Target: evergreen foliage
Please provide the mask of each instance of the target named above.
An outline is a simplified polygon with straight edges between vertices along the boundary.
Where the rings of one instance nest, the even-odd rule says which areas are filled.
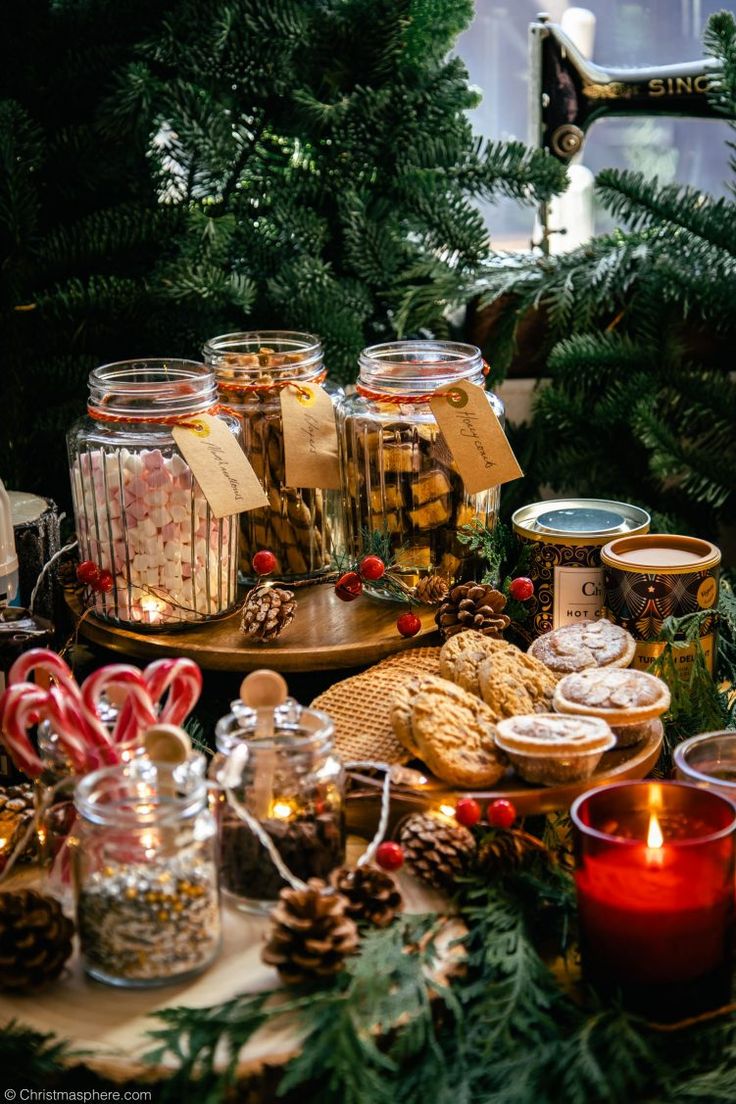
[[[600,205],[627,224],[628,230],[600,237],[573,252],[552,258],[499,263],[485,280],[484,299],[503,305],[502,320],[489,353],[497,369],[505,370],[513,353],[516,323],[530,310],[544,313],[549,345],[544,373],[553,383],[538,393],[526,468],[538,485],[549,484],[557,491],[622,499],[650,508],[656,528],[717,536],[718,526],[736,517],[736,381],[730,376],[732,343],[736,335],[736,203],[731,199],[714,199],[691,188],[660,184],[635,172],[607,170],[597,175],[596,186]],[[705,36],[706,50],[716,58],[719,70],[715,101],[724,114],[736,117],[736,24],[730,12],[711,16]],[[731,158],[731,169],[736,175],[736,157]]]
[[[159,0],[97,0],[85,3],[30,0],[14,8],[0,80],[0,326],[4,431],[0,435],[0,475],[8,486],[49,494],[64,501],[69,497],[64,431],[84,409],[88,370],[109,360],[160,351],[163,340],[146,281],[147,273],[172,231],[174,212],[158,205],[144,145],[126,132],[104,129],[99,114],[100,99],[110,92],[113,72],[129,60],[132,44],[150,29],[163,5]]]
[[[445,304],[465,294],[490,254],[486,229],[473,200],[507,194],[527,203],[549,197],[564,184],[564,170],[552,159],[517,143],[485,145],[473,136],[466,112],[478,102],[461,61],[447,54],[472,15],[472,0],[179,0],[31,0],[14,13],[13,40],[0,80],[0,287],[6,421],[13,427],[0,443],[0,474],[9,484],[68,498],[62,432],[83,409],[86,375],[97,363],[146,355],[198,357],[205,339],[224,331],[272,327],[311,330],[324,337],[330,371],[341,380],[352,378],[361,346],[398,335],[448,333]]]
[[[472,14],[472,2],[442,0],[183,0],[168,14],[161,31],[145,43],[119,83],[109,107],[111,125],[132,126],[146,118],[161,198],[184,211],[186,223],[156,272],[157,286],[175,308],[184,345],[193,352],[213,333],[251,327],[302,328],[322,336],[331,373],[342,380],[355,378],[357,352],[366,344],[412,332],[448,333],[444,309],[448,288],[462,288],[490,254],[487,232],[473,198],[501,194],[532,202],[560,188],[565,174],[550,158],[516,143],[482,145],[473,135],[465,112],[477,102],[460,59],[446,55]]]

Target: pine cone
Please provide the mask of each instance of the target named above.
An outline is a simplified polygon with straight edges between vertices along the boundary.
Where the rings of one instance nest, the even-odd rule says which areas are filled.
[[[429,575],[419,580],[415,588],[415,598],[421,603],[427,605],[437,605],[445,599],[448,593],[448,585],[446,581],[442,576],[436,575]]]
[[[540,840],[521,830],[509,829],[511,830],[500,830],[485,838],[478,849],[477,864],[485,873],[500,876],[524,865],[535,855],[545,854],[549,856],[548,850]]]
[[[285,589],[269,585],[256,587],[248,594],[243,610],[241,625],[241,632],[263,642],[276,639],[280,634],[293,620],[297,606],[293,592]]]
[[[284,984],[295,985],[331,976],[343,969],[346,957],[356,951],[358,944],[358,931],[354,922],[347,914],[347,900],[340,894],[327,889],[323,881],[311,878],[305,890],[284,888],[271,915],[271,925],[262,954],[263,962],[276,967]]]
[[[469,830],[461,825],[448,823],[430,814],[415,813],[411,815],[402,826],[399,841],[404,848],[405,862],[411,872],[437,889],[452,891],[458,874],[462,873],[476,849],[475,839]]]
[[[347,899],[346,914],[359,925],[368,925],[380,928],[389,926],[402,905],[401,896],[392,877],[375,865],[367,864],[353,869],[342,867],[332,872],[330,880],[335,890]]]
[[[26,889],[15,892],[0,893],[0,990],[32,990],[59,977],[72,950],[73,923],[63,914],[58,901],[33,890]]]
[[[435,616],[442,638],[446,640],[460,631],[472,629],[490,637],[500,637],[510,623],[510,618],[502,612],[506,605],[506,599],[504,595],[489,585],[472,582],[455,586],[440,606]]]
[[[24,783],[17,785],[0,787],[0,837],[4,842],[0,856],[0,870],[4,866],[4,859],[11,855],[35,814],[34,788],[32,784]],[[34,831],[20,857],[20,861],[30,861],[37,855],[38,837]]]

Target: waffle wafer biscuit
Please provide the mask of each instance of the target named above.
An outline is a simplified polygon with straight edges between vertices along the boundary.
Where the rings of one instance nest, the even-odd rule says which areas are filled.
[[[402,685],[424,670],[436,671],[440,647],[419,647],[390,657],[362,673],[340,681],[316,697],[311,704],[329,714],[335,726],[335,749],[343,759],[371,759],[400,764],[406,763],[413,755],[397,739],[392,729],[390,713],[391,702]]]

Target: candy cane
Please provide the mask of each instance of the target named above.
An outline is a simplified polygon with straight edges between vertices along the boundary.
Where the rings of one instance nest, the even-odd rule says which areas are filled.
[[[32,778],[38,778],[43,770],[43,764],[28,737],[28,729],[39,722],[44,715],[49,703],[49,692],[31,683],[17,683],[7,688],[0,699],[0,727],[4,743],[16,767]]]
[[[140,670],[129,665],[121,664],[113,664],[102,668],[87,678],[82,687],[82,697],[86,711],[95,716],[101,695],[110,686],[118,687],[126,692],[126,700],[121,709],[113,735],[113,743],[132,742],[148,727],[156,721],[156,712],[146,683]]]
[[[17,658],[10,670],[8,676],[9,686],[27,680],[31,673],[41,670],[51,677],[68,699],[76,703],[79,714],[78,722],[88,742],[96,746],[105,746],[110,744],[110,738],[104,726],[100,722],[96,712],[88,714],[83,707],[81,690],[67,664],[58,654],[46,649],[30,649]]]
[[[71,761],[75,773],[85,773],[90,767],[88,744],[84,737],[84,729],[82,712],[75,701],[57,687],[51,687],[48,692],[47,718],[61,746]]]
[[[152,701],[159,702],[168,689],[168,698],[159,715],[158,722],[181,725],[199,700],[202,688],[202,675],[199,666],[191,659],[181,658],[157,660],[144,669],[143,675],[150,692]]]
[[[37,670],[43,670],[70,696],[81,701],[81,691],[70,669],[63,659],[56,653],[48,649],[36,648],[21,654],[12,665],[8,674],[8,685],[12,685],[22,682],[30,682],[30,674]]]

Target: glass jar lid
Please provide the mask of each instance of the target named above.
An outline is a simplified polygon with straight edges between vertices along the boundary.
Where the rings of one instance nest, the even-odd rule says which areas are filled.
[[[466,379],[474,383],[483,384],[483,359],[479,348],[473,345],[455,342],[426,340],[409,340],[379,344],[365,348],[359,356],[360,384],[377,391],[419,393],[434,391],[447,384]]]
[[[219,720],[215,729],[217,749],[221,752],[229,755],[239,744],[246,743],[253,753],[277,751],[285,754],[314,753],[328,753],[332,746],[334,728],[331,718],[324,712],[303,707],[292,699],[288,699],[284,704],[274,708],[254,709],[237,700],[231,703],[232,712]]]
[[[323,370],[323,348],[318,336],[297,331],[261,330],[250,332],[238,332],[218,336],[207,341],[203,350],[203,357],[212,367],[220,380],[234,379],[245,383],[267,381],[278,382],[282,380],[297,379],[309,380]]]
[[[119,418],[129,416],[134,420],[143,419],[147,416],[156,417],[205,412],[212,408],[218,401],[216,381],[212,370],[202,363],[187,360],[143,359],[117,362],[95,368],[89,375],[89,408],[92,413],[109,414]]]
[[[207,806],[206,760],[202,754],[194,753],[184,763],[173,765],[153,762],[145,756],[136,757],[126,764],[103,768],[83,777],[76,787],[74,797],[77,810],[86,820],[100,825],[135,828],[175,822],[195,815]]]

